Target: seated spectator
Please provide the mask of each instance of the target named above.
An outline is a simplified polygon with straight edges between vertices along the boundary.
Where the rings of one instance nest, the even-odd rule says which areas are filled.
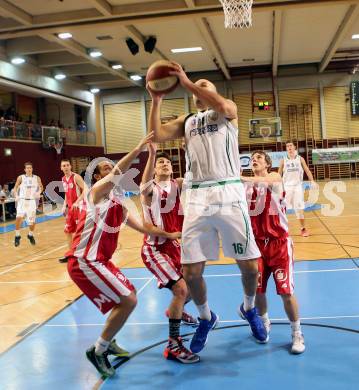
[[[87,131],[87,127],[84,121],[81,121],[77,128],[78,131],[86,132]]]

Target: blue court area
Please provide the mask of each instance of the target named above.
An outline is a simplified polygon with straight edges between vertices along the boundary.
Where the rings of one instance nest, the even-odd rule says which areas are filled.
[[[248,326],[236,315],[236,307],[243,301],[239,270],[234,265],[208,266],[206,272],[210,306],[220,317],[221,321],[218,328],[210,333],[208,344],[201,354],[201,362],[193,365],[184,365],[163,359],[162,354],[167,336],[167,322],[164,313],[170,299],[170,292],[157,289],[155,281],[145,269],[129,269],[124,272],[131,278],[139,293],[139,304],[128,323],[117,336],[118,343],[133,353],[128,361],[118,360],[113,363],[117,368],[115,377],[103,381],[85,357],[85,350],[97,339],[105,319],[85,297],[79,299],[0,357],[0,389],[24,389],[123,389],[130,390],[171,388],[180,389],[196,388],[201,389],[232,389],[287,388],[292,390],[303,389],[357,389],[359,381],[359,308],[357,303],[359,294],[359,269],[353,260],[324,260],[297,263],[295,267],[296,294],[299,301],[304,334],[307,348],[304,354],[296,356],[290,354],[290,327],[286,319],[280,298],[275,294],[274,284],[270,282],[268,290],[270,313],[273,324],[269,343],[265,345],[256,344],[250,335]],[[193,328],[183,325],[182,334],[193,333]],[[195,307],[191,303],[186,307],[195,314]]]

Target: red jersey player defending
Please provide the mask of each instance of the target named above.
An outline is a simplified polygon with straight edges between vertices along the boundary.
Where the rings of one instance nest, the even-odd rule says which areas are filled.
[[[166,313],[169,318],[169,340],[164,352],[165,358],[178,361],[182,363],[195,363],[199,361],[199,357],[184,347],[180,335],[180,325],[181,321],[192,324],[197,324],[196,320],[183,311],[184,304],[188,301],[188,293],[187,286],[182,274],[180,245],[176,239],[171,240],[167,238],[153,235],[145,235],[142,250],[142,259],[148,270],[154,274],[158,281],[159,288],[169,288],[174,296]],[[144,215],[144,226],[156,226],[168,232],[182,232],[183,216],[180,209],[180,191],[183,179],[171,180],[172,166],[169,156],[165,153],[156,153],[156,146],[152,143],[148,145],[149,156],[145,170],[142,177],[141,188],[141,199]]]
[[[80,202],[82,198],[81,194],[83,193],[84,189],[84,182],[81,176],[73,172],[72,171],[70,160],[64,158],[61,162],[61,169],[64,174],[62,181],[64,189],[65,194],[65,198],[62,211],[66,218],[64,232],[67,238],[69,248],[71,248],[73,233],[75,233],[78,220]],[[67,262],[67,257],[63,257],[59,259],[59,262],[63,263]]]
[[[93,173],[93,179],[95,183],[85,196],[84,205],[80,211],[78,224],[68,256],[68,271],[71,278],[89,299],[105,314],[111,310],[101,334],[96,343],[87,350],[86,355],[90,361],[103,376],[112,376],[115,372],[108,359],[109,354],[118,355],[119,348],[113,338],[122,327],[135,307],[137,300],[134,286],[111,261],[112,256],[117,246],[121,224],[125,222],[131,227],[141,233],[149,233],[174,238],[178,234],[168,233],[154,227],[146,229],[131,216],[122,204],[122,199],[118,193],[118,182],[124,176],[120,174],[127,170],[132,162],[140,153],[145,144],[153,138],[153,132],[146,137],[142,140],[137,147],[120,160],[115,166],[107,161],[100,162],[96,167]]]
[[[294,286],[293,279],[293,245],[288,233],[288,221],[286,215],[285,196],[281,176],[275,172],[269,173],[272,163],[269,155],[262,151],[252,152],[252,170],[255,177],[241,177],[243,181],[253,183],[252,187],[247,182],[247,197],[252,226],[257,245],[261,253],[261,257],[258,262],[259,274],[259,280],[256,298],[256,306],[267,330],[268,335],[270,330],[270,322],[267,311],[266,289],[269,276],[273,274],[277,292],[283,300],[285,310],[290,322],[292,330],[292,342],[291,353],[296,354],[303,353],[305,349],[304,340],[301,330],[297,301],[293,293]]]

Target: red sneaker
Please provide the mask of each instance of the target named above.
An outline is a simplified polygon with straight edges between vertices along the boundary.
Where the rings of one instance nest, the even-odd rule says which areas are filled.
[[[175,360],[180,362],[184,364],[189,364],[196,363],[200,361],[200,357],[187,349],[183,345],[181,337],[174,339],[169,339],[168,343],[165,349],[163,354],[166,359],[171,360]]]
[[[309,233],[307,229],[306,228],[302,228],[301,231],[301,236],[304,237],[309,237]]]
[[[189,314],[184,311],[183,312],[181,320],[183,324],[193,326],[198,326],[199,324],[198,320]],[[169,318],[169,311],[168,308],[165,312],[166,317]]]

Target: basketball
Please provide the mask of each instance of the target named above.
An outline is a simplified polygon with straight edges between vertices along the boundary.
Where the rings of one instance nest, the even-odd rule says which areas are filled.
[[[177,77],[169,74],[170,71],[173,70],[169,61],[164,60],[160,60],[153,63],[148,69],[146,77],[146,81],[151,92],[159,94],[167,94],[175,90],[179,83],[179,81]]]

